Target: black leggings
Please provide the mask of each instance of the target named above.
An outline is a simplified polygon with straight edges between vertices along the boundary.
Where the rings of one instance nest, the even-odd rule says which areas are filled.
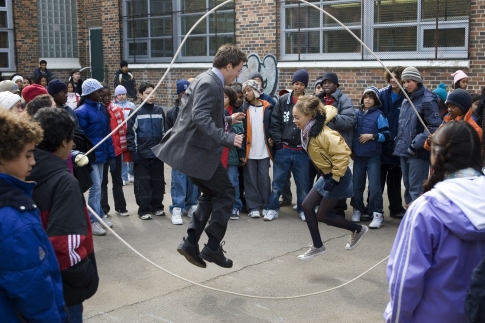
[[[331,211],[337,204],[339,200],[324,198],[313,187],[306,197],[302,204],[302,208],[305,215],[307,225],[311,235],[314,247],[318,248],[323,246],[323,244],[318,227],[318,222],[322,222],[328,225],[348,230],[352,232],[356,231],[360,232],[362,226],[351,222],[341,216],[331,213]],[[315,213],[315,206],[320,206],[316,215]]]

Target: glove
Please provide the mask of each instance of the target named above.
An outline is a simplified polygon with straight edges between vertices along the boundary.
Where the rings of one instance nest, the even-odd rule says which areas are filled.
[[[87,165],[89,162],[89,160],[87,156],[81,152],[77,150],[72,150],[71,153],[71,157],[74,162],[75,163],[80,167]]]
[[[416,150],[412,144],[408,147],[407,151],[409,155],[414,156],[415,156],[417,150]]]
[[[324,190],[328,192],[329,192],[333,191],[335,187],[340,183],[338,182],[333,179],[329,180],[331,181],[326,181],[324,186]]]
[[[109,168],[110,166],[110,171],[113,172],[116,168],[116,158],[108,158]]]
[[[130,152],[132,160],[134,164],[141,164],[141,160],[137,153],[135,152]]]

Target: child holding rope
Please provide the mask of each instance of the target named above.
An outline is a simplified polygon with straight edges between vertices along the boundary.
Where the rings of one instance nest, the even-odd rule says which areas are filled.
[[[325,253],[326,249],[321,239],[318,227],[319,222],[351,231],[351,235],[345,249],[350,251],[358,245],[363,237],[368,231],[368,226],[353,223],[338,215],[331,212],[339,200],[353,196],[352,174],[349,167],[351,151],[340,134],[327,126],[328,121],[333,119],[338,112],[335,107],[328,105],[324,106],[317,97],[309,96],[302,96],[293,109],[293,122],[301,131],[301,140],[303,148],[307,151],[311,160],[322,174],[304,200],[302,206],[313,242],[309,250],[297,258],[301,260],[306,260]],[[314,211],[318,205],[318,213]]]

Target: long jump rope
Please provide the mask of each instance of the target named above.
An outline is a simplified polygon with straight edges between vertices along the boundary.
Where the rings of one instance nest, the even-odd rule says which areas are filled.
[[[128,243],[113,230],[106,225],[95,211],[87,204],[89,210],[107,230],[117,238],[132,251],[143,259],[157,268],[172,276],[191,284],[210,290],[247,298],[275,300],[284,300],[301,298],[326,293],[343,287],[357,280],[378,266],[389,258],[389,255],[371,267],[354,278],[346,282],[335,287],[324,290],[311,293],[289,296],[274,297],[253,295],[246,294],[219,289],[198,283],[178,275],[158,265],[146,257]],[[156,92],[171,69],[187,38],[198,25],[201,22],[210,14],[234,0],[227,0],[210,10],[199,19],[188,32],[182,41],[173,57],[166,71],[153,90],[141,104],[121,123],[109,134],[99,142],[91,149],[84,154],[87,155],[91,153],[106,140],[109,138],[131,118],[149,99]],[[322,12],[336,22],[352,35],[382,66],[397,84],[410,104],[427,133],[431,136],[431,133],[422,119],[410,98],[400,83],[379,58],[363,41],[341,22],[329,13],[321,8],[304,0],[298,0]]]

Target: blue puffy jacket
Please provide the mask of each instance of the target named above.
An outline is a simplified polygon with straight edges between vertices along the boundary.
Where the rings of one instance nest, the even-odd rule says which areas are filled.
[[[105,107],[101,103],[92,101],[88,99],[85,99],[84,103],[75,110],[76,115],[79,121],[79,125],[84,133],[91,141],[93,145],[97,144],[111,132],[109,119],[109,115]],[[99,147],[95,149],[95,154],[96,160],[93,164],[103,164],[107,162],[108,158],[115,158],[115,154],[111,136],[109,136],[107,140],[102,143]]]
[[[39,212],[31,197],[35,182],[25,182],[7,174],[0,174],[0,321],[5,322],[40,322],[51,323],[64,322],[67,318],[64,301],[60,268],[55,253],[46,233],[43,229]]]

